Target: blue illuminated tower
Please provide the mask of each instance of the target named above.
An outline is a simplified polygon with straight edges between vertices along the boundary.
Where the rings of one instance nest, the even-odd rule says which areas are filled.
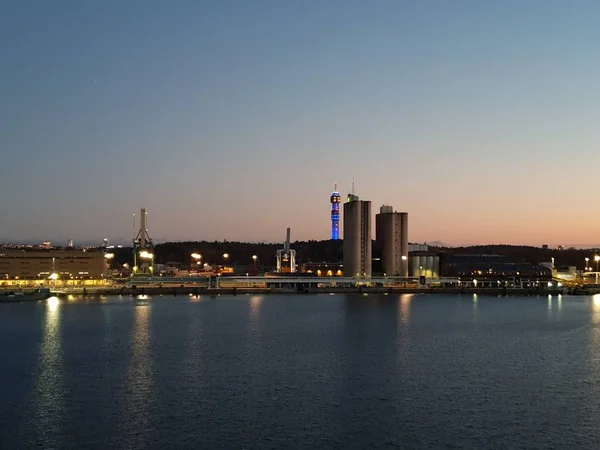
[[[331,240],[340,240],[339,233],[340,211],[340,206],[341,198],[340,194],[337,189],[337,184],[334,185],[334,190],[331,195],[330,199],[331,205],[331,213],[332,229]]]

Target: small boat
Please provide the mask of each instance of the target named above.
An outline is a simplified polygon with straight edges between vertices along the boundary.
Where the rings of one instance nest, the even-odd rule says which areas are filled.
[[[33,301],[44,300],[52,296],[50,289],[46,288],[42,288],[35,291],[29,292],[9,292],[0,294],[0,302],[18,302]]]

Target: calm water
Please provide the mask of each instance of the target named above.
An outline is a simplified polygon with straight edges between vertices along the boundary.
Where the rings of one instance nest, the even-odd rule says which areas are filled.
[[[504,298],[461,296],[245,296],[210,298],[166,297],[137,300],[129,298],[0,305],[0,383],[0,449],[25,448],[152,448],[345,449],[384,448],[547,449],[600,448],[600,297]]]

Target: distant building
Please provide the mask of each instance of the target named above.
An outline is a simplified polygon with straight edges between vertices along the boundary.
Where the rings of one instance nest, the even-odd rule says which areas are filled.
[[[578,281],[579,275],[576,266],[561,266],[556,268],[552,271],[553,277],[561,280],[570,282],[574,282]]]
[[[0,253],[0,278],[11,279],[19,278],[24,279],[97,279],[105,277],[107,265],[104,251],[70,251],[8,251]]]
[[[443,276],[450,277],[457,277],[464,281],[477,280],[483,286],[488,283],[506,280],[512,280],[517,284],[529,285],[534,282],[543,282],[552,281],[553,272],[552,268],[544,264],[533,264],[522,261],[515,261],[503,255],[491,254],[455,254],[447,257],[442,264],[442,270]]]
[[[376,244],[381,254],[381,270],[388,275],[393,276],[408,276],[408,213],[404,212],[394,212],[392,207],[384,205],[380,209],[380,213],[376,215]]]
[[[367,201],[359,200],[358,196],[349,193],[348,199],[343,208],[344,220],[343,228],[344,232],[343,239],[343,266],[345,276],[350,277],[371,277],[372,271],[372,252],[371,243],[372,239],[371,224],[371,202]]]

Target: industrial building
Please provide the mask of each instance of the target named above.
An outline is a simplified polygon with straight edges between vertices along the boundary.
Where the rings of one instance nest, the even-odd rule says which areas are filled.
[[[344,232],[343,239],[343,265],[345,277],[371,277],[372,273],[372,251],[371,212],[371,202],[360,200],[359,197],[353,194],[349,194],[347,200],[343,208],[344,221],[343,228]]]
[[[74,251],[3,251],[0,255],[0,278],[9,279],[27,279],[31,280],[50,279],[54,280],[61,279],[99,279],[104,277],[106,273],[106,260],[104,251]]]
[[[400,276],[404,277],[408,276],[408,213],[404,212],[394,212],[392,207],[384,205],[380,209],[380,213],[376,215],[376,244],[381,256],[381,268],[382,272],[390,276]]]
[[[415,277],[438,278],[440,277],[440,257],[438,253],[429,251],[412,251],[409,255],[409,270],[410,276]]]
[[[444,276],[456,277],[464,281],[472,281],[476,280],[480,286],[484,287],[488,284],[492,285],[500,281],[509,280],[513,281],[518,279],[518,284],[523,284],[527,285],[536,282],[545,282],[552,281],[553,277],[552,268],[544,266],[543,264],[533,264],[523,261],[515,261],[503,255],[493,254],[455,254],[446,256],[442,264],[442,272]]]
[[[338,277],[343,276],[343,263],[327,262],[308,262],[301,265],[301,272],[304,274],[310,274],[318,276],[336,276]]]

